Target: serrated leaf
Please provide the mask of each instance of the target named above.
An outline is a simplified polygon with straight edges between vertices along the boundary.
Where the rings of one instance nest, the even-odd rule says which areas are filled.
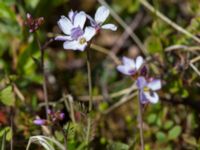
[[[1,91],[0,94],[0,99],[2,103],[8,106],[14,106],[15,100],[12,88],[12,86],[10,85],[8,86]]]
[[[168,139],[173,140],[177,138],[178,138],[178,137],[181,133],[182,129],[181,126],[177,126],[179,125],[175,126],[168,132]]]

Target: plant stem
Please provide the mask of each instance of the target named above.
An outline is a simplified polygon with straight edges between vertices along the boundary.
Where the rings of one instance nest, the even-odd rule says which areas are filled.
[[[41,68],[43,75],[43,88],[44,96],[45,104],[46,114],[46,118],[49,119],[48,114],[49,106],[48,101],[47,86],[46,74],[45,70],[44,61],[44,49],[41,45],[41,44],[37,35],[37,34],[36,32],[35,37],[37,41],[37,43],[41,53],[41,59],[40,57],[41,61]]]
[[[10,113],[11,117],[10,118],[11,124],[11,128],[12,136],[10,142],[10,150],[13,150],[13,139],[14,135],[13,137],[14,133],[13,126],[14,112],[13,107],[10,108]]]
[[[143,123],[142,110],[142,106],[140,102],[139,95],[138,93],[138,110],[139,124],[140,136],[141,150],[144,150],[144,143],[143,128]]]
[[[89,107],[88,111],[90,112],[88,112],[89,114],[92,110],[92,100],[93,102],[92,97],[92,86],[91,71],[90,56],[90,49],[87,49],[87,65],[88,79],[89,93]],[[91,118],[89,115],[88,119],[87,128],[87,132],[86,139],[88,145],[90,138],[91,122]]]
[[[58,123],[58,125],[63,135],[64,140],[64,144],[65,148],[63,149],[67,150],[67,139],[65,135],[65,132],[62,126]]]

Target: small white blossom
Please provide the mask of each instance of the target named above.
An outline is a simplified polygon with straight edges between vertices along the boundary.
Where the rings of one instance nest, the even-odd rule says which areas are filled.
[[[104,6],[102,6],[98,8],[95,14],[94,19],[90,16],[88,14],[87,16],[90,21],[92,27],[96,29],[96,31],[99,31],[101,29],[108,29],[114,31],[118,30],[117,29],[117,27],[113,24],[107,24],[103,25],[103,24],[108,17],[110,13],[109,9]]]
[[[58,36],[54,39],[57,40],[64,41],[63,47],[65,48],[63,49],[68,49],[84,51],[84,50],[88,44],[88,43],[92,38],[95,34],[95,29],[94,29],[91,27],[86,27],[84,30],[84,26],[86,21],[86,14],[82,11],[78,13],[78,12],[69,11],[68,18],[64,16],[61,16],[61,18],[58,22],[59,27],[65,35]]]

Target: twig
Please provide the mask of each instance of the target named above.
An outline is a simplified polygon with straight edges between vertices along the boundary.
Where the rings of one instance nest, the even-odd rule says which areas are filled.
[[[196,57],[191,60],[190,59],[190,63],[192,63],[192,64],[200,60],[200,56],[198,56]]]
[[[116,54],[122,46],[126,40],[129,36],[129,33],[128,35],[127,30],[125,30],[118,40],[114,43],[116,43],[111,50],[112,52]],[[132,31],[133,32],[138,26],[140,22],[143,17],[143,13],[139,12],[133,20],[130,25],[130,27]]]
[[[193,63],[190,63],[190,67],[200,76],[200,72]]]
[[[109,9],[111,14],[116,21],[121,25],[135,42],[141,50],[144,55],[148,54],[147,53],[147,51],[145,47],[141,41],[138,37],[132,30],[121,18],[107,3],[105,0],[98,0],[99,3],[105,6]]]
[[[129,87],[129,88],[124,89],[117,92],[115,92],[109,95],[109,98],[115,98],[123,95],[128,93],[131,89],[134,90],[137,88],[133,89],[131,88],[133,87]],[[104,97],[100,95],[98,96],[93,96],[93,100],[97,101],[101,101],[104,100]],[[82,101],[88,101],[89,100],[89,96],[79,96],[78,99]]]
[[[121,64],[121,62],[114,53],[100,46],[93,44],[92,43],[90,47],[95,50],[99,52],[103,53],[111,57],[115,63],[115,64],[119,65],[117,64]]]
[[[171,26],[175,29],[183,34],[184,34],[189,37],[196,41],[196,42],[200,43],[200,39],[196,36],[186,30],[180,26],[176,24],[176,23],[172,21],[167,17],[157,10],[145,0],[140,0],[141,4],[146,7],[146,8],[157,16],[165,22]]]
[[[139,123],[140,137],[141,146],[141,150],[144,150],[144,143],[143,128],[143,123],[142,110],[142,106],[140,102],[139,96],[139,92],[138,95],[138,111]]]
[[[133,84],[130,88],[128,92],[116,103],[109,108],[105,111],[104,110],[103,114],[108,114],[109,113],[120,106],[127,102],[132,98],[136,96],[138,94],[136,92],[131,95],[129,94],[136,89],[135,84]]]
[[[197,46],[191,47],[184,45],[174,45],[170,46],[166,48],[165,49],[166,52],[169,52],[170,51],[184,49],[182,50],[192,52],[195,51],[200,51],[200,47]]]

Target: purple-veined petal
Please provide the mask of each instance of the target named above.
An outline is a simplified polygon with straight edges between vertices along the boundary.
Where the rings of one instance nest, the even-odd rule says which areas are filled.
[[[70,21],[67,17],[63,16],[60,17],[62,18],[58,21],[58,25],[59,27],[62,31],[64,33],[68,35],[70,35],[71,30],[73,27],[72,23]]]
[[[57,36],[56,35],[55,40],[62,41],[72,40],[70,36]]]
[[[140,69],[141,66],[143,65],[144,61],[143,57],[139,56],[136,58],[136,63],[135,61],[136,65],[136,68],[137,70]]]
[[[117,25],[116,27],[114,24],[106,24],[101,27],[103,29],[108,29],[114,31],[118,30],[117,29]]]
[[[117,65],[117,70],[123,74],[128,75],[132,75],[132,74],[129,69],[129,68],[123,65],[119,65],[118,67]]]
[[[83,37],[87,40],[85,41],[90,41],[94,36],[96,34],[96,30],[94,28],[90,27],[86,27],[85,30],[84,35],[83,33]]]
[[[138,77],[136,82],[137,86],[139,89],[143,89],[147,84],[146,79],[143,77]]]
[[[157,103],[159,99],[159,97],[157,93],[155,92],[150,92],[152,93],[148,92],[144,92],[145,97],[149,100],[149,102],[153,103]]]
[[[154,91],[157,90],[161,89],[161,80],[157,79],[152,80],[151,82],[149,82],[147,86],[149,86],[147,87]]]
[[[144,94],[145,93],[141,90],[139,93],[140,102],[143,104],[145,104],[149,102],[148,100]]]
[[[104,22],[107,18],[108,17],[110,12],[109,13],[109,9],[104,6],[102,6],[98,8],[95,14],[95,18],[94,16],[96,22],[97,22],[98,25],[100,22],[100,24]]]
[[[74,18],[74,26],[76,27],[80,27],[82,30],[84,26],[86,21],[86,14],[82,11],[78,13],[77,13]]]
[[[125,66],[129,66],[129,68],[135,69],[135,64],[134,60],[124,56],[122,58],[122,62]]]

